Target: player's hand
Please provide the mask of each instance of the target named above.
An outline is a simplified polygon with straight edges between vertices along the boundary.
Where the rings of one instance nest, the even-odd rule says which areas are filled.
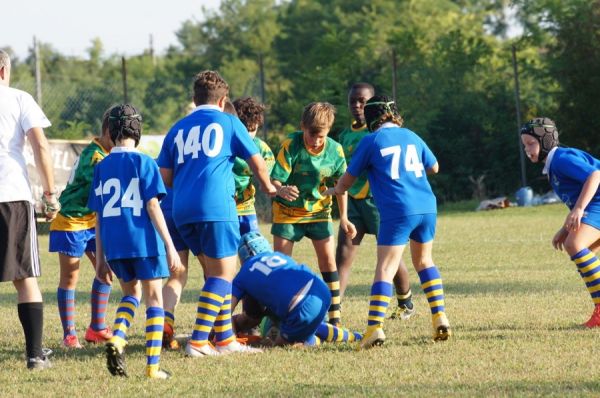
[[[299,194],[299,191],[297,187],[293,185],[282,185],[277,191],[277,196],[278,196],[288,201],[292,201],[298,198]]]
[[[104,258],[100,259],[101,258],[96,258],[96,279],[101,282],[108,285],[112,285],[112,271],[108,265],[108,264]]]
[[[323,196],[331,196],[335,195],[335,187],[332,187],[328,188],[320,194]]]
[[[564,249],[564,243],[569,233],[565,228],[560,228],[554,236],[552,240],[552,244],[555,249],[558,250],[563,251]]]
[[[277,195],[277,188],[272,184],[270,183],[266,186],[261,184],[261,190],[270,197],[273,197]]]
[[[172,248],[167,251],[167,260],[170,272],[173,273],[179,273],[184,271],[184,267],[182,263],[181,262],[179,255],[175,248]]]
[[[573,208],[567,216],[565,220],[564,227],[568,232],[573,232],[578,230],[581,224],[581,220],[584,214],[583,209],[577,208]]]
[[[353,223],[346,219],[341,219],[340,221],[340,225],[341,229],[345,232],[346,235],[352,239],[357,235],[357,231],[355,226]]]
[[[61,208],[60,202],[58,201],[57,192],[44,192],[41,199],[43,204],[43,212],[46,218],[46,221],[50,221],[54,219],[60,210]]]

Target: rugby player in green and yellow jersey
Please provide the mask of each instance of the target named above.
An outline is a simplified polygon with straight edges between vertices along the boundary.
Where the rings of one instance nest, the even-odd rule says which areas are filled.
[[[356,226],[357,234],[353,239],[339,231],[336,252],[336,262],[340,280],[340,295],[342,299],[348,283],[351,268],[359,246],[365,234],[378,234],[380,216],[373,199],[369,185],[366,172],[364,172],[356,180],[348,191],[348,219]],[[356,83],[351,86],[348,95],[348,106],[354,120],[351,126],[341,131],[338,137],[338,142],[342,145],[347,163],[350,163],[354,152],[363,137],[370,134],[365,122],[364,107],[367,101],[376,94],[374,88],[370,83]],[[398,307],[392,314],[391,318],[398,318],[407,320],[415,314],[407,269],[405,263],[401,261],[397,272],[393,279],[398,303]]]
[[[57,297],[59,313],[63,329],[63,345],[67,348],[81,348],[78,338],[75,325],[75,291],[79,277],[80,259],[85,252],[95,269],[96,265],[95,225],[96,221],[95,213],[87,207],[88,198],[94,173],[94,167],[107,155],[114,145],[110,137],[108,126],[108,113],[105,113],[102,120],[102,134],[85,147],[75,162],[67,185],[60,195],[61,210],[50,225],[49,246],[49,252],[59,252],[60,276]],[[113,335],[105,322],[106,309],[111,286],[94,278],[91,290],[91,322],[85,333],[85,340],[92,343],[99,343],[107,340]]]
[[[331,292],[332,300],[328,313],[330,324],[339,325],[341,318],[340,311],[339,278],[335,261],[333,231],[333,225],[331,215],[332,199],[321,194],[327,189],[325,180],[338,178],[345,172],[346,163],[341,145],[327,136],[335,118],[335,109],[330,103],[317,102],[307,105],[304,109],[301,122],[301,131],[292,134],[283,142],[270,178],[277,189],[277,195],[273,203],[273,223],[271,232],[274,236],[274,249],[291,257],[294,244],[305,236],[312,240],[316,253],[320,271]],[[345,194],[337,196],[340,216],[340,230],[352,238],[356,235],[355,227],[347,218],[347,198]]]
[[[256,190],[252,182],[252,172],[246,161],[236,156],[233,168],[236,192],[235,193],[236,206],[240,225],[240,235],[244,235],[248,232],[253,231],[259,232],[258,223],[255,206],[254,207]],[[258,148],[261,156],[265,161],[269,174],[272,170],[275,162],[273,152],[265,142],[256,136],[258,130],[264,124],[264,114],[265,106],[257,102],[252,97],[238,98],[233,102],[237,115],[247,129],[254,142]]]

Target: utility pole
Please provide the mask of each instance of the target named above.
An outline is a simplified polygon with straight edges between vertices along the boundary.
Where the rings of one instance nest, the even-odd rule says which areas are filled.
[[[39,106],[42,107],[42,92],[41,69],[41,62],[40,57],[39,46],[36,38],[34,35],[33,40],[34,51],[35,63],[35,71],[36,93],[36,99]]]
[[[261,102],[266,105],[265,77],[264,72],[264,67],[262,51],[258,53],[259,72],[260,84],[260,88]],[[267,139],[267,124],[266,111],[264,116],[263,131],[263,135],[265,142]]]
[[[526,176],[525,157],[524,151],[522,147],[521,141],[520,130],[522,122],[521,121],[520,89],[518,72],[518,68],[516,54],[516,47],[513,43],[512,48],[512,59],[514,75],[514,85],[515,101],[517,122],[518,144],[519,151],[520,155],[521,175],[521,181],[522,187],[527,186]]]
[[[122,73],[123,91],[124,103],[128,103],[128,92],[127,75],[127,71],[126,60],[125,56],[122,56]]]
[[[392,94],[394,102],[396,103],[397,97],[397,65],[396,50],[392,48]],[[397,103],[396,106],[398,106]]]

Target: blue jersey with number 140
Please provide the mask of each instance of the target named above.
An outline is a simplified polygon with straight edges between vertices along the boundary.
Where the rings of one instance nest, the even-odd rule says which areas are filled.
[[[101,229],[101,237],[106,258],[110,260],[165,255],[164,243],[155,229],[147,212],[146,203],[154,197],[159,199],[165,195],[166,191],[156,163],[152,158],[132,148],[115,147],[107,157],[95,167],[93,180],[87,206],[96,212]]]
[[[373,134],[365,136],[360,142],[354,154],[347,170],[350,175],[358,177],[362,171],[366,170],[376,206],[381,214],[385,214],[386,219],[392,219],[411,215],[437,213],[436,200],[427,178],[426,171],[437,163],[435,156],[420,137],[410,130],[403,128],[391,123],[386,123]]]
[[[240,299],[246,294],[252,297],[265,306],[282,320],[286,318],[290,304],[297,294],[310,282],[319,277],[304,264],[298,264],[290,257],[278,252],[272,253],[262,253],[252,257],[245,261],[232,283],[232,295]]]
[[[235,185],[232,170],[235,158],[239,157],[245,160],[259,151],[245,127],[237,117],[220,111],[218,107],[211,105],[202,105],[189,115],[177,122],[167,134],[157,161],[159,167],[173,170],[173,218],[177,226],[192,223],[210,221],[238,221],[235,200]]]

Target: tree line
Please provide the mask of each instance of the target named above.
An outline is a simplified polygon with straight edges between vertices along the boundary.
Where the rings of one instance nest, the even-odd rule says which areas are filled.
[[[158,57],[148,50],[127,59],[128,99],[142,109],[146,132],[162,133],[182,114],[191,97],[191,78],[203,69],[217,69],[230,83],[232,98],[249,95],[259,98],[264,94],[267,108],[268,141],[275,149],[282,137],[298,128],[303,105],[315,100],[332,102],[338,110],[332,136],[351,122],[346,102],[348,89],[353,82],[364,81],[372,83],[380,94],[395,95],[406,126],[422,136],[437,156],[441,167],[440,174],[430,180],[440,201],[468,199],[475,195],[495,196],[513,193],[520,185],[519,154],[511,48],[517,49],[523,121],[544,114],[557,122],[563,143],[600,155],[600,114],[594,111],[600,107],[600,0],[287,0],[223,0],[218,11],[202,10],[203,20],[185,21],[176,33],[178,42]],[[121,100],[122,69],[121,56],[105,54],[100,39],[93,40],[86,59],[61,55],[47,42],[40,46],[42,75],[49,77],[57,92],[64,93],[57,111],[49,116],[56,126],[49,134],[55,138],[77,138],[98,130],[102,110]],[[22,83],[34,80],[34,54],[13,63],[13,80]],[[527,180],[538,192],[549,188],[540,173],[541,167],[527,165]]]

